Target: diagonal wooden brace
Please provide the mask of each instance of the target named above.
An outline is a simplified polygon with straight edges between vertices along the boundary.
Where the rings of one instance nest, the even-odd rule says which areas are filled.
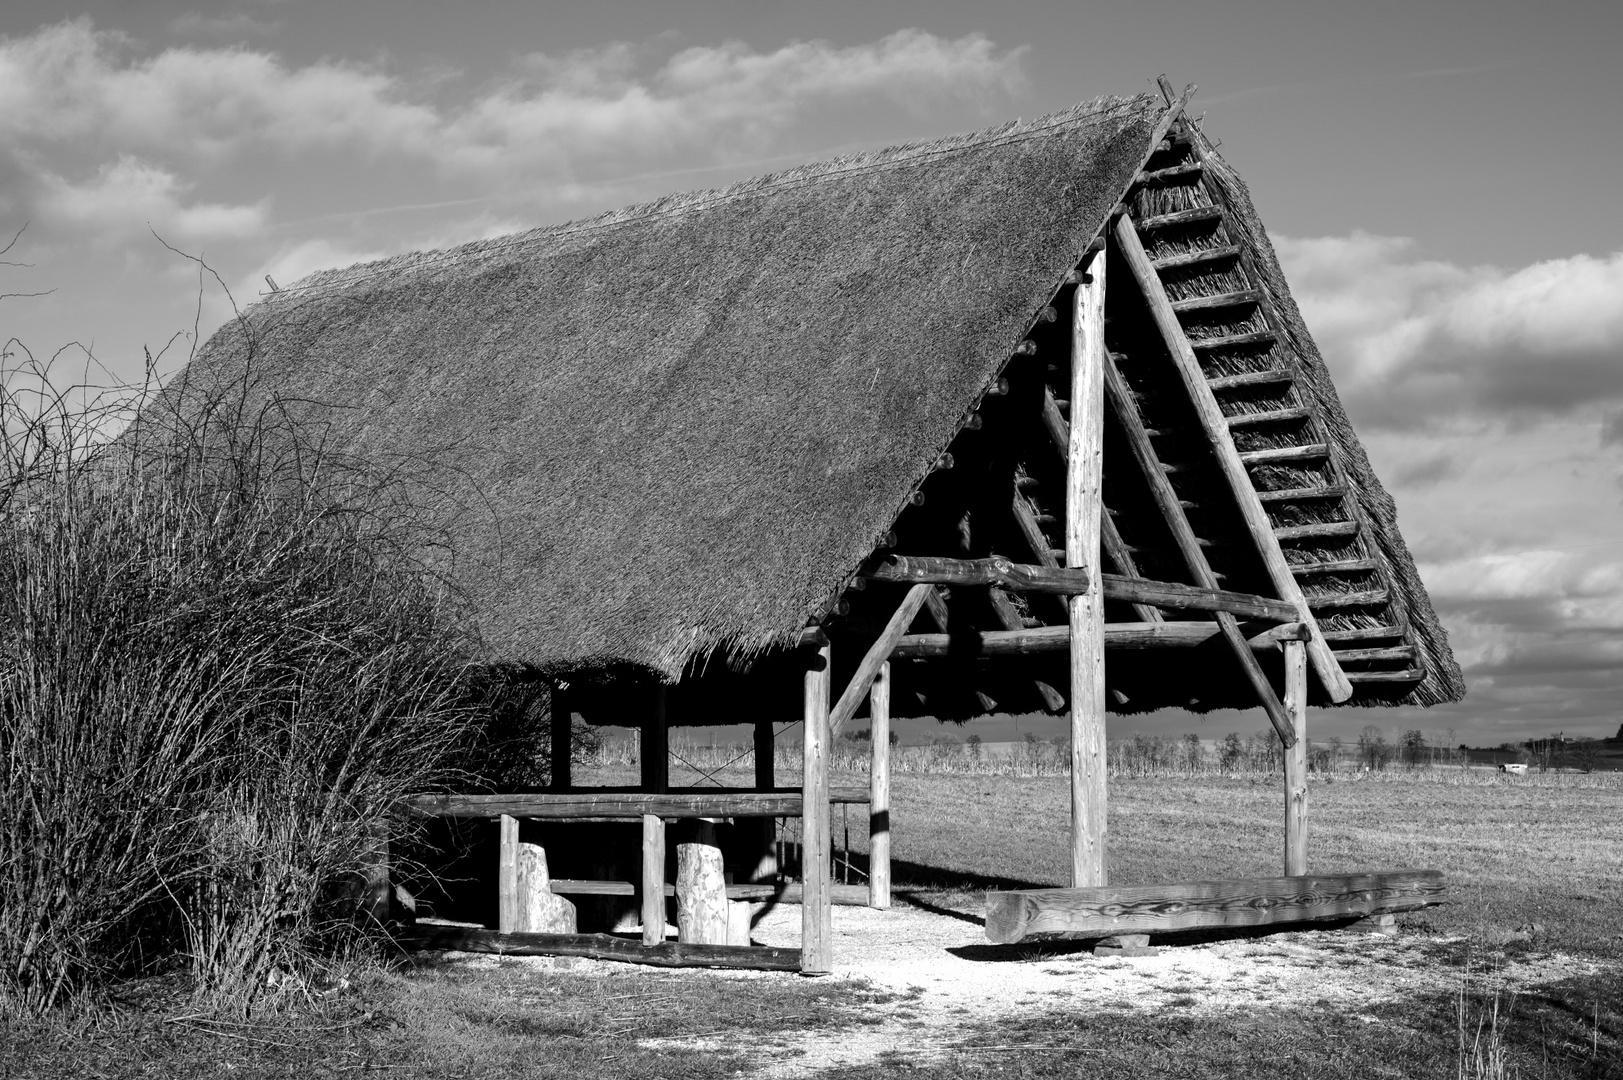
[[[866,653],[830,715],[830,731],[836,736],[867,695],[872,683],[898,642],[907,632],[911,623],[934,589],[933,584],[921,583],[912,586],[878,638]]]

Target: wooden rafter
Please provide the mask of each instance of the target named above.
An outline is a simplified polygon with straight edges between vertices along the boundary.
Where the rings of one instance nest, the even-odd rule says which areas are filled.
[[[934,592],[934,585],[920,582],[911,588],[889,620],[878,638],[864,656],[848,684],[830,714],[829,723],[831,732],[836,736],[865,698],[873,681],[889,657],[896,644],[907,632],[915,616]]]
[[[1279,596],[1297,606],[1314,635],[1307,648],[1315,671],[1332,701],[1345,701],[1353,689],[1318,629],[1304,595],[1274,535],[1272,523],[1262,505],[1229,432],[1225,418],[1206,382],[1198,361],[1161,282],[1143,248],[1130,215],[1123,214],[1114,228],[1119,250],[1143,296],[1229,486],[1256,549]],[[1290,722],[1270,685],[1265,704],[1283,740],[1290,730]]]
[[[1129,444],[1163,518],[1168,526],[1191,574],[1202,588],[1216,590],[1217,582],[1180,501],[1159,461],[1114,359],[1106,356],[1104,373],[1107,396],[1123,428]],[[1295,739],[1292,719],[1253,654],[1232,613],[1220,611],[1216,617],[1221,634],[1238,660],[1284,745],[1290,747]]]

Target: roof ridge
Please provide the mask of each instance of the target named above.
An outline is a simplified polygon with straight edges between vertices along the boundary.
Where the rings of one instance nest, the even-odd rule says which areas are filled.
[[[412,270],[426,269],[518,249],[525,245],[701,211],[724,202],[772,193],[795,186],[833,178],[922,164],[941,155],[1037,138],[1085,119],[1131,118],[1147,102],[1159,106],[1148,93],[1127,97],[1103,95],[1026,122],[1018,119],[974,132],[960,133],[841,155],[738,181],[722,187],[674,193],[595,215],[441,249],[405,253],[347,267],[315,271],[273,293],[267,300],[288,300]]]

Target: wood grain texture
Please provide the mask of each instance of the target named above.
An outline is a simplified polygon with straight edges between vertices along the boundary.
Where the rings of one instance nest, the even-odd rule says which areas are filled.
[[[573,934],[501,933],[482,928],[418,925],[412,932],[397,939],[403,948],[421,950],[450,950],[511,955],[546,956],[574,956],[666,967],[697,967],[793,971],[800,970],[800,955],[793,949],[755,946],[697,945],[667,942],[652,946],[605,934]]]
[[[498,879],[498,930],[507,934],[518,929],[519,907],[518,861],[519,853],[519,821],[514,817],[502,813],[499,818]]]
[[[817,974],[832,972],[831,864],[832,842],[829,803],[831,656],[829,645],[819,651],[823,662],[816,670],[808,669],[804,676],[803,713],[802,861],[801,872],[803,891],[800,967],[804,973]]]
[[[1013,944],[1034,934],[1057,933],[1093,934],[1152,933],[1205,928],[1239,928],[1345,918],[1416,909],[1444,902],[1445,888],[1442,872],[1434,870],[1399,870],[1380,873],[1224,880],[1143,886],[1029,890],[987,893],[986,936],[992,943]]]
[[[664,820],[659,815],[642,815],[641,860],[641,901],[642,939],[644,945],[655,945],[665,941],[667,924],[665,896],[666,833]],[[561,882],[554,882],[554,892],[562,892]]]
[[[1090,574],[1086,568],[1061,568],[1015,563],[1000,556],[977,559],[961,559],[921,556],[888,555],[876,560],[864,569],[864,576],[874,580],[913,584],[923,583],[959,586],[999,585],[1014,591],[1054,593],[1063,595],[1084,592],[1088,589]]]
[[[869,799],[870,816],[869,835],[870,864],[868,886],[869,906],[878,909],[888,909],[891,905],[890,763],[890,666],[888,662],[882,665],[870,688],[870,749],[871,753]]]
[[[700,819],[689,826],[692,832],[686,841],[677,844],[676,896],[678,941],[685,943],[720,945],[728,944],[729,912],[722,852],[717,842],[714,824],[710,819]]]
[[[1092,569],[1086,589],[1070,595],[1068,605],[1070,639],[1071,817],[1071,881],[1074,886],[1097,886],[1106,884],[1107,806],[1104,597],[1098,572],[1103,508],[1104,369],[1108,359],[1105,342],[1105,308],[1107,257],[1102,255],[1091,262],[1091,270],[1074,289],[1071,350],[1070,421],[1065,500],[1066,568],[1083,574]]]
[[[1307,800],[1308,796],[1307,761],[1307,664],[1305,642],[1288,641],[1283,644],[1285,680],[1284,704],[1293,724],[1295,743],[1284,751],[1285,797],[1284,870],[1285,876],[1299,876],[1307,874]]]
[[[1229,434],[1226,422],[1162,285],[1141,244],[1130,218],[1124,217],[1116,225],[1117,246],[1149,306],[1152,315],[1239,508],[1242,517],[1280,598],[1299,608],[1302,620],[1314,628],[1314,640],[1309,643],[1309,658],[1331,701],[1341,702],[1351,697],[1352,688],[1319,632],[1274,535],[1272,524],[1253,487],[1246,465]]]

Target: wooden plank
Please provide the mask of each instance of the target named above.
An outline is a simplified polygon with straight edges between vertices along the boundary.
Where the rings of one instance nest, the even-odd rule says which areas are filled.
[[[1320,634],[1272,530],[1272,524],[1253,487],[1242,456],[1237,451],[1195,355],[1129,219],[1116,223],[1117,244],[1140,288],[1208,438],[1256,548],[1262,558],[1280,598],[1300,608],[1304,620],[1313,628],[1314,640],[1309,643],[1309,658],[1331,701],[1345,701],[1353,690]]]
[[[1442,872],[1434,870],[1400,870],[1381,873],[1297,876],[1141,886],[988,892],[986,904],[986,936],[992,943],[1013,944],[1034,934],[1063,933],[1106,936],[1124,933],[1154,933],[1206,928],[1240,928],[1348,918],[1386,912],[1414,910],[1443,902],[1445,887]]]
[[[803,888],[801,970],[809,975],[832,972],[831,869],[831,825],[829,809],[829,782],[831,682],[831,655],[829,645],[819,650],[821,664],[809,665],[804,677],[803,732],[803,795],[801,876]]]
[[[641,849],[641,899],[642,941],[645,946],[657,945],[666,939],[666,883],[664,878],[666,861],[666,837],[664,820],[657,815],[646,814],[641,817],[642,828]],[[554,881],[553,892],[562,893],[561,882]]]
[[[1322,460],[1328,457],[1329,446],[1324,443],[1313,443],[1304,445],[1264,449],[1237,453],[1237,460],[1246,467],[1269,464],[1285,464],[1303,461]]]
[[[518,929],[519,905],[518,858],[519,854],[519,823],[516,818],[504,814],[499,817],[498,914],[498,930],[504,933],[510,933]]]
[[[1312,418],[1312,410],[1302,407],[1288,408],[1243,414],[1232,414],[1227,417],[1227,424],[1230,429],[1284,422],[1299,421]]]
[[[870,729],[869,852],[868,905],[878,909],[888,909],[891,905],[890,766],[890,664],[885,662],[870,686]]]
[[[1126,393],[1126,383],[1114,361],[1107,357],[1104,375],[1108,394],[1138,466],[1150,488],[1154,500],[1170,530],[1191,574],[1203,590],[1215,593],[1217,582],[1180,500],[1167,477],[1144,429],[1138,410]],[[1232,609],[1219,609],[1215,618],[1221,633],[1240,664],[1270,721],[1287,747],[1292,736],[1285,710],[1239,629]],[[1280,607],[1291,614],[1280,622],[1296,622],[1298,617],[1294,606],[1282,603]]]
[[[1242,306],[1254,306],[1262,301],[1263,297],[1261,291],[1254,289],[1246,289],[1232,292],[1186,298],[1170,302],[1173,312],[1180,314]]]
[[[919,583],[964,586],[997,585],[1013,590],[1067,595],[1085,592],[1089,589],[1089,571],[1085,568],[1057,568],[1015,563],[998,555],[979,559],[960,559],[923,556],[884,555],[870,562],[862,573],[871,580],[915,584]]]
[[[1342,662],[1357,661],[1367,662],[1372,661],[1413,660],[1416,652],[1413,646],[1405,644],[1397,646],[1383,648],[1338,650],[1337,655]]]
[[[829,719],[831,736],[837,736],[868,693],[869,686],[888,658],[897,640],[906,634],[914,618],[934,590],[934,585],[927,583],[912,585],[876,640],[866,653],[834,708]]]
[[[1336,560],[1304,564],[1292,563],[1292,573],[1298,577],[1326,573],[1346,573],[1375,571],[1379,565],[1372,559],[1358,559]]]
[[[1203,206],[1167,214],[1150,217],[1136,223],[1137,231],[1148,232],[1206,222],[1221,218],[1222,210],[1215,206]]]
[[[402,948],[418,950],[445,950],[526,956],[572,956],[656,966],[800,971],[800,958],[796,950],[761,946],[697,945],[667,942],[652,946],[606,934],[567,934],[503,933],[483,928],[419,925],[397,939]]]
[[[728,790],[676,793],[613,792],[601,793],[579,790],[569,793],[530,793],[495,795],[433,795],[412,797],[406,801],[407,808],[421,816],[438,817],[491,818],[503,816],[555,820],[602,819],[638,820],[649,814],[670,818],[778,816],[799,817],[802,811],[802,792],[781,790],[766,792]],[[866,803],[866,789],[851,788],[829,793],[830,801]]]
[[[1357,535],[1359,531],[1358,524],[1352,520],[1335,522],[1315,523],[1297,526],[1281,526],[1275,530],[1276,538],[1282,542],[1309,539],[1344,537]]]
[[[1296,743],[1284,752],[1285,804],[1284,849],[1284,873],[1286,877],[1306,875],[1306,838],[1308,786],[1307,775],[1307,666],[1305,644],[1300,641],[1288,641],[1283,644],[1284,654],[1285,688],[1284,701],[1293,724]]]
[[[1071,771],[1071,883],[1075,886],[1097,886],[1106,884],[1107,783],[1104,624],[1104,597],[1098,572],[1102,509],[1104,422],[1104,369],[1110,362],[1105,343],[1105,308],[1107,257],[1094,258],[1091,269],[1074,290],[1071,349],[1070,423],[1065,494],[1066,566],[1087,579],[1087,588],[1069,596]]]

